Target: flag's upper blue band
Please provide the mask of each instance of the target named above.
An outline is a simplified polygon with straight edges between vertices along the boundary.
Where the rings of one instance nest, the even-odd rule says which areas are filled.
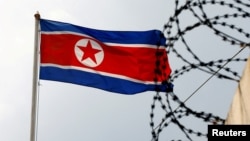
[[[64,23],[56,21],[41,19],[40,21],[41,27],[41,31],[47,32],[62,31],[67,31],[79,33],[88,35],[94,38],[99,39],[99,41],[109,43],[130,44],[142,44],[157,45],[164,46],[166,43],[166,39],[162,33],[162,32],[158,30],[138,31],[110,31],[93,29],[75,25],[67,23]]]

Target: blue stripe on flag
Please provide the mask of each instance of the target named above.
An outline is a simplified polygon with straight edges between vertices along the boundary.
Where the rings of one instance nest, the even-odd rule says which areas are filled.
[[[63,69],[55,67],[42,67],[41,65],[40,70],[40,78],[46,80],[50,80],[75,84],[93,87],[109,91],[111,92],[124,94],[131,95],[142,92],[149,91],[155,91],[156,85],[152,84],[144,84],[130,81],[122,79],[110,77],[92,73],[77,70],[71,69]],[[159,91],[169,90],[171,86],[170,87],[166,85],[165,86],[161,85],[156,87],[162,89]]]
[[[45,32],[66,31],[79,33],[88,35],[102,42],[110,43],[131,44],[143,44],[156,45],[160,45],[162,46],[166,44],[166,39],[162,34],[162,32],[158,30],[138,31],[109,31],[93,29],[75,25],[68,23],[61,22],[49,20],[41,19],[40,22],[41,27],[41,31]]]

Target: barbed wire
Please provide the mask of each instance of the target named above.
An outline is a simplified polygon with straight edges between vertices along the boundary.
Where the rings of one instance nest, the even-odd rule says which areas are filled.
[[[192,49],[192,45],[190,45],[186,36],[191,32],[197,30],[202,27],[204,27],[213,33],[214,36],[220,38],[223,43],[228,43],[232,46],[240,46],[242,49],[250,46],[249,40],[250,38],[250,34],[246,27],[245,28],[232,22],[250,18],[249,7],[250,9],[250,0],[246,0],[243,2],[239,0],[192,0],[182,1],[176,0],[175,5],[174,12],[165,25],[163,31],[164,35],[167,39],[166,50],[168,54],[174,54],[183,62],[183,66],[175,70],[173,70],[171,76],[165,80],[166,85],[173,83],[183,75],[194,70],[198,70],[221,79],[229,80],[238,83],[241,76],[238,72],[229,67],[225,67],[227,63],[238,62],[246,62],[247,58],[235,58],[237,53],[232,57],[229,58],[215,59],[207,61],[203,61]],[[183,119],[191,116],[208,124],[224,124],[225,119],[211,113],[203,111],[199,112],[187,106],[185,103],[188,99],[181,101],[177,94],[172,90],[166,92],[165,95],[161,95],[156,89],[156,93],[153,98],[153,102],[151,106],[150,119],[150,126],[152,130],[152,141],[158,141],[161,133],[170,125],[176,125],[186,138],[186,140],[193,141],[193,135],[199,137],[207,138],[207,133],[202,133],[201,131],[197,131],[184,125],[181,121]],[[159,123],[155,123],[155,111],[158,103],[164,112],[164,115],[162,119]],[[188,55],[191,55],[194,60],[190,61],[186,56],[187,54],[182,55],[179,50],[181,42],[181,49],[188,51]],[[221,11],[218,13],[207,12],[206,10],[210,9],[214,10],[216,7],[225,9],[226,14]],[[192,20],[184,21],[182,19],[188,12],[191,16]],[[164,63],[157,63],[158,70],[165,67],[160,65]],[[158,72],[158,74],[164,75],[164,72]],[[157,60],[165,62],[168,60]],[[176,45],[178,42],[178,50]],[[196,92],[195,91],[189,98]],[[224,70],[222,72],[218,70]],[[173,108],[177,105],[177,108]],[[182,24],[187,23],[188,25]],[[176,139],[170,140],[175,141]],[[188,24],[189,22],[193,23]]]

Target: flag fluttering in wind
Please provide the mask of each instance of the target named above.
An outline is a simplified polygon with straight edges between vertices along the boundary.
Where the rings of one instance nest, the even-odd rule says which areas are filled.
[[[239,83],[235,94],[232,101],[231,106],[226,119],[225,122],[225,124],[250,124],[250,56],[247,61],[244,69],[243,74]]]
[[[56,81],[81,85],[92,87],[116,93],[125,94],[135,94],[147,91],[167,91],[172,89],[172,84],[166,83],[171,72],[170,66],[168,62],[168,57],[164,46],[166,41],[166,40],[161,31],[157,30],[139,31],[109,31],[93,29],[62,22],[43,19],[40,19],[40,26],[41,30],[40,41],[40,74],[39,79]]]

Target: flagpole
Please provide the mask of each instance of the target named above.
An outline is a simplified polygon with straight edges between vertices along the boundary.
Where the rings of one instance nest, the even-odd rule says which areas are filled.
[[[38,42],[39,28],[39,24],[40,16],[38,12],[34,15],[35,19],[35,32],[34,47],[34,51],[33,73],[33,79],[32,96],[31,119],[30,137],[30,141],[36,141],[36,134],[37,112],[37,101],[38,83],[38,56],[39,58],[38,51]]]

